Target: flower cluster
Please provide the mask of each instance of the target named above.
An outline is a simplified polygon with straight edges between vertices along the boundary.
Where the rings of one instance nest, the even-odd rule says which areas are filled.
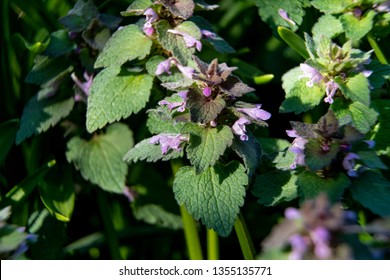
[[[352,212],[343,210],[340,204],[330,204],[326,195],[321,193],[316,199],[305,201],[300,209],[290,207],[285,210],[285,220],[276,226],[268,237],[262,243],[264,251],[277,248],[282,249],[286,247],[290,247],[289,259],[299,260],[304,259],[352,259],[351,249],[345,244],[341,243],[339,237],[347,226],[355,222],[357,216]]]
[[[334,102],[334,97],[339,90],[349,77],[355,76],[356,74],[361,73],[367,78],[372,74],[372,71],[365,69],[365,66],[371,62],[370,53],[365,53],[351,48],[351,42],[349,41],[341,47],[330,41],[330,39],[323,37],[325,47],[318,48],[316,53],[311,55],[311,58],[304,63],[300,64],[300,69],[303,73],[299,78],[309,78],[305,85],[308,87],[312,87],[316,85],[325,87],[326,95],[324,102],[331,104]],[[311,40],[307,34],[307,40]]]
[[[330,110],[325,116],[321,118],[317,124],[305,124],[297,122],[291,122],[293,129],[286,131],[288,136],[294,138],[290,150],[295,156],[294,161],[289,168],[294,169],[298,166],[304,166],[310,170],[316,171],[321,170],[330,170],[341,167],[350,177],[357,177],[359,173],[367,168],[364,164],[365,160],[358,155],[362,150],[365,156],[368,152],[371,157],[375,157],[375,153],[372,149],[376,143],[371,140],[362,140],[364,136],[352,127],[347,125],[339,127],[334,113]],[[305,160],[306,156],[310,158],[310,163]],[[380,167],[381,166],[370,166],[371,168]],[[306,148],[307,145],[311,145],[309,149]],[[362,160],[358,165],[357,160]],[[379,158],[376,158],[376,161],[380,162]],[[315,163],[312,162],[315,157]]]

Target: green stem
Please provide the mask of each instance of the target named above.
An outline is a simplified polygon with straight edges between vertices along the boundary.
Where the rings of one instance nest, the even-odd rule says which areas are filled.
[[[239,213],[238,217],[234,225],[235,230],[238,238],[243,255],[245,260],[255,260],[255,256],[256,254],[254,246],[250,235],[243,216],[242,213]]]
[[[219,243],[218,234],[212,229],[207,229],[207,256],[208,260],[218,260],[219,258]]]
[[[190,260],[202,260],[203,256],[199,238],[195,221],[194,220],[190,214],[189,214],[184,205],[181,205],[180,208],[181,215],[183,223],[185,238],[188,251],[189,255]]]
[[[98,191],[97,199],[101,214],[108,244],[111,256],[113,260],[121,260],[122,258],[120,252],[119,244],[118,240],[114,226],[112,222],[112,218],[110,215],[110,208],[109,210],[106,194],[101,191]]]
[[[368,34],[367,38],[370,45],[373,48],[374,52],[378,59],[382,64],[388,64],[388,62],[384,54],[381,49],[372,35],[373,34]]]
[[[189,259],[194,260],[203,260],[203,255],[201,246],[198,234],[196,222],[188,212],[184,205],[180,205],[180,209],[184,232],[187,248],[189,255]],[[179,160],[171,160],[171,166],[172,172],[174,176],[182,166],[182,162]]]

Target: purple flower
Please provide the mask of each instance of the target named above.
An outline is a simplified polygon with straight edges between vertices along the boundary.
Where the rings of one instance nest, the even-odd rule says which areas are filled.
[[[85,101],[85,103],[87,98],[90,94],[90,90],[92,85],[93,79],[93,74],[90,75],[85,71],[83,75],[83,76],[85,80],[84,82],[80,81],[79,79],[74,72],[71,75],[71,77],[74,82],[84,95],[79,92],[76,92],[75,97],[74,96],[75,101]]]
[[[306,84],[308,87],[312,87],[314,84],[315,83],[317,84],[324,80],[324,78],[320,72],[316,69],[312,67],[305,63],[303,63],[299,65],[304,74],[302,77],[306,77],[310,79],[309,80]]]
[[[172,58],[169,58],[159,63],[156,69],[155,74],[156,75],[160,75],[164,73],[168,73],[170,76],[171,72],[170,71]]]
[[[320,259],[326,259],[330,257],[331,255],[331,248],[329,247],[330,233],[325,227],[320,226],[314,229],[315,230],[310,231],[310,235],[312,240],[314,244],[314,252],[316,256]]]
[[[166,100],[162,100],[159,102],[157,103],[161,106],[163,105],[167,105],[167,106],[170,111],[174,109],[175,109],[179,112],[183,112],[185,111],[186,101],[187,92],[185,91],[183,91],[178,93],[178,95],[184,100],[180,102],[170,102]]]
[[[184,142],[189,140],[188,136],[186,136],[179,134],[175,135],[169,134],[160,134],[154,136],[150,138],[149,142],[150,144],[154,144],[159,143],[161,148],[162,154],[165,154],[171,149],[178,151],[182,150],[181,149],[180,145]]]
[[[210,87],[206,87],[203,89],[203,93],[205,97],[210,97],[212,93],[212,89]]]
[[[142,14],[146,16],[146,21],[143,27],[143,30],[147,36],[152,36],[150,35],[154,34],[155,30],[152,25],[152,23],[156,21],[158,19],[158,15],[157,14],[152,8],[149,8],[145,10],[146,11]]]
[[[372,149],[373,148],[375,147],[376,142],[373,140],[367,140],[363,141],[368,145],[368,147]]]
[[[125,186],[124,190],[123,191],[124,196],[128,198],[129,202],[134,202],[134,201],[138,194],[137,193],[132,187]]]
[[[291,137],[295,137],[295,138],[290,149],[288,149],[296,155],[294,162],[290,167],[291,169],[295,169],[297,165],[301,165],[301,166],[305,165],[304,156],[304,150],[305,146],[308,141],[304,138],[299,136],[295,130],[287,130],[286,133]]]
[[[202,36],[208,39],[215,40],[216,38],[216,34],[208,30],[201,30],[201,32]]]
[[[184,40],[187,47],[194,47],[199,51],[201,51],[202,47],[202,43],[198,40],[186,33],[173,29],[168,29],[167,32],[171,32],[170,33],[182,36]]]
[[[292,25],[295,26],[296,24],[288,15],[286,11],[282,9],[279,9],[278,12],[281,17],[286,21]]]
[[[210,122],[210,126],[212,127],[216,127],[217,126],[217,122],[213,120],[211,121]]]
[[[242,141],[246,141],[248,140],[248,136],[246,134],[246,129],[245,125],[250,123],[250,121],[244,117],[241,117],[233,124],[232,129],[233,133],[239,136]]]
[[[286,208],[284,214],[286,218],[286,219],[291,220],[297,220],[302,218],[302,216],[299,210],[295,208],[291,207],[287,207],[289,208]]]
[[[348,153],[344,158],[342,164],[345,170],[347,170],[347,174],[351,177],[356,177],[357,175],[357,173],[355,169],[354,171],[355,164],[355,160],[360,158],[357,154],[353,153]]]
[[[308,248],[308,245],[307,238],[299,234],[293,234],[288,240],[292,248],[292,250],[289,256],[289,259],[294,260],[299,260],[303,259],[303,257]]]
[[[257,120],[268,120],[271,116],[272,115],[268,112],[264,110],[260,109],[261,108],[261,104],[257,104],[255,108],[237,108],[237,111],[244,113],[250,117]]]
[[[390,11],[390,1],[387,1],[377,6],[376,7],[375,9],[379,12],[385,12],[389,13]]]
[[[326,95],[327,95],[324,101],[330,104],[332,104],[334,102],[333,97],[336,92],[337,91],[339,87],[338,86],[334,81],[331,80],[326,83]]]
[[[195,70],[193,68],[186,66],[182,66],[181,64],[177,63],[176,65],[181,72],[184,76],[190,79],[192,79],[192,75],[194,74]]]

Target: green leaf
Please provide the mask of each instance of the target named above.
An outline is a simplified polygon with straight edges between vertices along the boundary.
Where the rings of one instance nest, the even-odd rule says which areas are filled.
[[[173,229],[174,230],[181,229],[183,226],[181,217],[167,211],[162,207],[158,205],[152,204],[148,204],[140,206],[134,209],[133,213],[136,219],[143,221],[149,224],[165,228]]]
[[[160,20],[156,26],[156,30],[158,35],[158,39],[162,47],[173,54],[173,55],[179,62],[181,64],[185,66],[192,60],[192,56],[195,52],[195,48],[192,47],[190,48],[187,47],[184,40],[182,36],[173,34],[167,31],[174,28],[169,24],[167,20]]]
[[[187,155],[192,165],[194,165],[197,173],[199,173],[203,171],[209,167],[214,165],[222,154],[224,154],[225,150],[232,145],[233,139],[233,134],[230,127],[226,126],[219,126],[215,128],[210,127],[204,128],[198,125],[194,124],[190,124],[184,127],[183,132],[190,133],[190,142],[187,148]]]
[[[305,148],[304,152],[305,156],[305,163],[310,169],[314,171],[322,169],[330,165],[332,161],[336,158],[339,147],[338,143],[332,143],[328,146],[330,150],[324,151],[322,147],[324,145],[317,139],[309,139],[309,141],[305,144]]]
[[[14,120],[10,120],[2,123],[0,125],[0,148],[1,146],[0,153],[0,166],[4,164],[6,158],[15,140],[16,134],[18,129],[18,125],[19,121],[15,119]]]
[[[343,27],[339,19],[329,14],[324,14],[326,15],[321,16],[314,25],[312,29],[313,39],[318,42],[321,38],[323,36],[325,36],[329,38],[334,38],[343,32]]]
[[[242,141],[235,137],[232,145],[232,149],[236,152],[238,156],[242,158],[247,171],[248,177],[251,178],[254,173],[255,173],[256,169],[260,163],[262,154],[261,146],[257,140],[254,136],[249,134],[249,137],[247,141]]]
[[[183,153],[182,151],[173,150],[173,149],[169,150],[166,154],[163,154],[160,145],[150,143],[150,138],[143,140],[137,144],[131,149],[127,152],[123,158],[124,161],[129,162],[135,162],[145,160],[148,162],[155,162],[159,160],[166,161],[176,158],[181,157]]]
[[[27,76],[25,82],[39,85],[47,83],[59,76],[65,72],[71,73],[72,68],[69,64],[69,59],[64,57],[50,58],[43,56],[37,56],[34,61],[34,66]]]
[[[331,106],[331,108],[335,114],[339,122],[340,126],[351,123],[353,127],[354,127],[362,133],[365,134],[370,131],[371,127],[375,124],[378,116],[378,114],[375,110],[368,107],[359,102],[354,102],[350,104],[346,103],[342,98],[336,98],[334,102]]]
[[[386,165],[382,162],[380,158],[376,153],[376,152],[372,150],[367,150],[369,151],[358,151],[357,153],[364,165],[370,168],[378,168],[386,170],[388,169]]]
[[[149,75],[145,74],[133,75],[128,74],[124,75],[119,75],[120,71],[120,67],[109,67],[100,72],[95,78],[91,88],[91,94],[88,99],[87,118],[87,131],[92,132],[104,126],[109,123],[128,117],[133,113],[139,112],[146,104],[149,99],[150,93],[153,83],[153,78]]]
[[[116,123],[108,127],[106,133],[102,135],[94,136],[89,142],[78,137],[74,137],[68,142],[66,155],[68,162],[71,162],[75,165],[76,169],[81,171],[83,178],[99,186],[104,190],[117,193],[122,193],[125,183],[127,172],[127,164],[122,160],[123,156],[133,145],[132,133],[126,125],[120,123]]]
[[[371,127],[375,124],[377,120],[378,114],[375,110],[368,107],[364,105],[359,102],[353,102],[349,107],[354,127],[364,134],[370,131]]]
[[[128,61],[136,59],[142,59],[149,54],[152,44],[151,39],[144,35],[138,26],[134,25],[128,25],[119,30],[114,33],[105,46],[102,52],[98,57],[95,64],[95,68],[106,67],[113,65],[121,65]]]
[[[275,30],[277,26],[283,26],[292,28],[294,31],[298,29],[298,26],[302,23],[303,17],[305,14],[304,8],[307,4],[307,1],[301,0],[255,0],[256,5],[259,9],[259,14],[262,20],[268,24],[269,24],[271,28]],[[289,23],[285,20],[279,15],[279,10],[282,8],[286,12],[291,20],[295,22],[295,25]]]
[[[336,80],[336,82],[345,96],[353,101],[358,101],[363,104],[367,106],[371,105],[370,104],[370,92],[368,79],[361,73],[358,74],[348,79],[346,83],[342,81]]]
[[[152,134],[169,133],[175,134],[179,133],[184,126],[184,123],[174,121],[171,116],[170,113],[162,109],[160,110],[149,110],[148,113],[148,117],[147,122],[146,124],[149,130]]]
[[[62,173],[58,167],[53,169],[46,175],[45,180],[41,181],[39,185],[39,189],[42,201],[50,213],[56,217],[60,221],[65,222],[69,222],[72,213],[74,208],[75,197],[74,188],[74,184],[72,180],[71,171],[68,166]]]
[[[176,199],[180,205],[184,204],[188,211],[196,220],[200,219],[205,226],[214,229],[220,236],[229,236],[240,208],[244,204],[245,186],[248,182],[248,178],[245,172],[245,167],[234,160],[227,165],[223,165],[218,163],[213,166],[206,169],[202,173],[198,174],[193,167],[186,166],[181,168],[177,173],[173,185],[173,189]]]
[[[369,70],[373,71],[371,75],[368,77],[369,83],[370,86],[376,89],[377,88],[381,88],[390,77],[390,65],[381,64],[380,62],[376,60],[372,60],[371,63],[364,67],[368,70]]]
[[[390,153],[390,136],[389,138],[390,132],[390,100],[386,100],[380,99],[382,100],[376,100],[373,102],[373,106],[379,114],[378,119],[378,123],[375,129],[374,134],[372,138],[376,143],[375,150],[381,154],[385,154]]]
[[[48,171],[56,164],[56,160],[52,160],[35,171],[21,182],[15,186],[5,195],[5,199],[2,202],[2,207],[4,202],[5,205],[10,205],[15,206],[22,203],[31,193],[37,185],[41,182]]]
[[[354,5],[354,3],[349,0],[313,0],[315,1],[311,1],[311,3],[314,7],[327,14],[328,13],[335,14],[344,12],[347,9],[352,5]]]
[[[292,165],[295,161],[296,156],[295,154],[291,152],[289,148],[285,148],[285,149],[280,151],[274,159],[273,162],[274,163],[276,168],[278,169],[287,171],[290,170]]]
[[[68,13],[67,15],[59,19],[60,23],[69,29],[69,30],[79,32],[88,27],[92,19],[98,16],[98,11],[96,7],[90,0],[86,1],[79,0],[75,5]]]
[[[279,26],[277,29],[278,33],[283,40],[295,51],[299,54],[305,59],[309,59],[309,54],[306,49],[304,40],[298,35],[293,32],[289,29],[284,27]]]
[[[187,96],[188,98],[186,105],[190,109],[191,119],[194,122],[198,122],[206,124],[216,119],[222,110],[226,107],[226,103],[224,99],[223,99],[221,95],[217,95],[215,99],[209,99],[204,96],[197,87],[196,89],[190,88]]]
[[[126,11],[121,12],[121,15],[125,17],[128,16],[138,16],[143,15],[144,11],[148,8],[152,6],[153,2],[150,0],[134,0],[127,9]]]
[[[365,171],[359,175],[359,176],[354,182],[353,186],[351,188],[352,197],[362,205],[370,210],[374,213],[384,217],[390,217],[390,182],[385,179],[381,174],[373,171]]]
[[[325,94],[325,90],[321,87],[315,84],[311,87],[306,86],[307,78],[303,78],[295,83],[293,88],[290,91],[286,92],[286,98],[283,102],[280,108],[281,113],[295,112],[296,115],[300,113],[305,112],[313,108],[320,103]]]
[[[345,174],[340,173],[333,177],[319,177],[315,172],[305,171],[298,175],[297,183],[298,187],[298,192],[303,201],[304,200],[316,198],[320,193],[326,193],[331,202],[335,202],[339,200],[347,187],[349,186],[351,182]]]
[[[16,144],[20,144],[24,140],[34,134],[38,134],[47,131],[51,127],[55,125],[62,119],[69,115],[74,105],[74,101],[73,97],[62,101],[56,101],[55,99],[47,98],[39,99],[36,94],[25,106],[20,122],[20,127],[16,135]]]
[[[372,29],[373,25],[373,19],[377,13],[372,10],[369,10],[365,15],[360,18],[354,17],[356,16],[352,13],[344,13],[340,18],[342,24],[347,37],[348,38],[354,40],[359,40],[362,38]]]
[[[234,53],[235,51],[233,47],[227,42],[217,34],[215,32],[212,26],[207,20],[202,17],[198,16],[194,16],[189,19],[189,20],[193,22],[202,30],[206,30],[212,32],[216,35],[214,39],[206,38],[202,39],[204,40],[214,47],[218,52],[223,53]]]
[[[296,180],[297,180],[297,176],[289,171],[282,171],[277,170],[267,173],[257,176],[252,190],[252,194],[259,199],[256,201],[260,204],[267,206],[274,206],[282,202],[286,201],[290,201],[294,199],[298,196]]]
[[[70,52],[76,48],[76,44],[69,38],[69,31],[65,30],[57,30],[50,35],[50,42],[49,44],[43,53],[45,55],[52,57],[57,57],[65,54]]]

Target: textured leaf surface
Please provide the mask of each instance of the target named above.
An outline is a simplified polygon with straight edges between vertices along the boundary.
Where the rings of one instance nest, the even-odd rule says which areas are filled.
[[[76,137],[72,138],[68,143],[66,156],[69,162],[72,162],[81,173],[83,178],[99,186],[104,190],[117,193],[122,193],[125,184],[125,180],[127,173],[127,164],[122,160],[123,156],[133,145],[133,140],[132,133],[126,125],[120,123],[116,123],[108,127],[106,133],[102,135],[95,136],[89,141]]]
[[[360,73],[349,79],[346,83],[340,82],[337,83],[345,96],[353,101],[357,101],[367,106],[371,105],[370,104],[370,92],[368,79],[361,73]]]
[[[288,92],[286,92],[286,98],[283,102],[280,108],[280,112],[285,113],[290,112],[294,112],[297,114],[307,111],[311,109],[320,103],[325,94],[325,90],[323,88],[316,85],[309,87],[306,85],[307,79],[303,78],[294,84],[294,87]]]
[[[192,47],[190,48],[187,47],[184,40],[182,36],[173,34],[167,31],[172,28],[167,20],[162,20],[157,23],[156,30],[158,35],[158,39],[163,48],[173,53],[173,55],[181,64],[186,66],[192,58],[192,56],[195,52],[195,48]]]
[[[147,124],[146,124],[149,130],[152,134],[169,133],[176,134],[180,132],[184,125],[184,123],[179,122],[175,122],[172,118],[169,112],[166,112],[162,110],[149,110],[148,115]]]
[[[214,99],[210,99],[206,98],[203,94],[197,91],[190,89],[188,96],[187,106],[190,108],[191,118],[193,122],[209,123],[211,121],[215,120],[221,111],[225,108],[226,104],[225,100],[219,95]]]
[[[365,171],[355,180],[353,186],[351,187],[351,191],[353,198],[365,207],[369,209],[374,213],[380,215],[384,217],[390,217],[390,182],[388,181],[379,173],[371,171]]]
[[[329,14],[324,14],[326,15],[321,16],[318,20],[314,25],[312,29],[313,39],[318,42],[321,38],[321,36],[325,36],[329,38],[333,38],[342,33],[343,32],[343,28],[341,23],[339,19]]]
[[[331,108],[337,117],[340,125],[343,125],[351,122],[352,126],[354,127],[362,133],[365,134],[370,131],[371,127],[375,124],[377,120],[378,114],[375,110],[366,106],[359,102],[356,102],[349,104],[344,103],[342,99],[337,98],[331,106]]]
[[[150,51],[152,44],[152,40],[145,36],[137,25],[128,25],[119,30],[114,33],[107,43],[102,52],[99,56],[95,64],[95,68],[106,67],[113,65],[121,65],[127,61],[130,61],[136,59],[141,59],[148,55]]]
[[[144,107],[149,99],[151,89],[153,82],[153,78],[149,75],[145,74],[135,75],[118,75],[120,71],[120,67],[109,67],[100,72],[95,78],[91,88],[91,94],[88,99],[87,118],[87,129],[90,133],[102,127],[109,123],[120,120],[122,118],[126,118],[133,113],[136,113]]]
[[[243,159],[245,167],[246,167],[248,176],[250,177],[254,174],[256,169],[260,163],[262,154],[261,146],[255,137],[251,135],[249,136],[248,134],[249,137],[247,141],[242,141],[238,139],[238,137],[235,138],[233,142],[232,148],[237,154],[239,156]]]
[[[286,171],[282,171],[276,170],[268,173],[257,176],[252,191],[253,195],[258,198],[258,203],[267,206],[273,206],[280,203],[284,201],[290,201],[294,199],[298,196],[298,188],[296,182],[297,176],[290,172]]]
[[[121,12],[121,15],[124,16],[129,16],[142,15],[146,9],[150,7],[153,3],[151,0],[134,0],[130,5],[126,10],[126,11]]]
[[[123,159],[128,162],[135,162],[143,160],[150,162],[155,162],[159,160],[166,161],[175,158],[182,157],[182,151],[170,150],[165,154],[163,154],[160,145],[156,144],[149,144],[150,138],[143,140],[137,144],[131,149],[126,153]]]
[[[228,147],[232,145],[233,139],[233,134],[230,127],[226,126],[219,126],[215,128],[204,128],[194,124],[195,125],[186,126],[183,131],[190,133],[190,143],[187,149],[187,155],[192,165],[194,165],[198,174],[203,171],[210,166],[213,166],[219,158],[225,151]]]
[[[160,0],[160,1],[173,15],[186,19],[190,18],[192,16],[195,5],[193,0],[177,0],[173,1],[169,0]]]
[[[30,99],[23,110],[23,114],[20,121],[20,127],[16,135],[16,144],[20,143],[27,138],[34,134],[38,134],[48,130],[51,127],[55,125],[63,118],[69,115],[74,105],[74,99],[72,98],[61,101],[56,101],[49,99],[43,99],[39,100],[37,95]]]
[[[373,11],[369,11],[369,12],[360,18],[355,17],[353,13],[346,13],[341,16],[341,21],[347,37],[350,39],[355,40],[359,40],[363,37],[372,29],[373,25],[373,18],[375,17],[376,13]]]
[[[336,14],[337,13],[341,13],[347,9],[350,5],[353,5],[350,0],[315,0],[310,3],[314,6],[314,7],[325,13],[332,13]]]
[[[335,143],[329,144],[329,150],[325,152],[322,147],[322,145],[318,139],[310,139],[305,145],[304,153],[305,155],[305,164],[312,170],[319,170],[324,168],[330,165],[332,161],[336,158],[337,153],[339,149],[339,145]]]
[[[301,0],[256,0],[255,2],[259,9],[259,14],[263,21],[267,23],[275,30],[277,26],[283,26],[292,28],[295,31],[302,22],[305,12],[303,8],[307,1]],[[293,25],[290,24],[280,16],[278,11],[282,8],[289,15],[287,16],[297,24]]]
[[[174,181],[173,188],[176,199],[181,206],[183,203],[191,215],[196,219],[200,219],[205,226],[214,229],[220,236],[229,236],[240,208],[244,204],[245,186],[248,182],[248,178],[244,166],[235,161],[226,165],[216,164],[212,167],[207,168],[204,172],[197,174],[193,167],[182,167],[177,173]]]
[[[325,178],[319,177],[315,172],[305,171],[298,175],[297,183],[298,187],[298,192],[302,200],[312,199],[317,197],[321,193],[325,193],[331,201],[335,202],[339,200],[344,192],[345,189],[350,185],[350,181],[348,177],[341,173],[334,177],[329,177]]]

